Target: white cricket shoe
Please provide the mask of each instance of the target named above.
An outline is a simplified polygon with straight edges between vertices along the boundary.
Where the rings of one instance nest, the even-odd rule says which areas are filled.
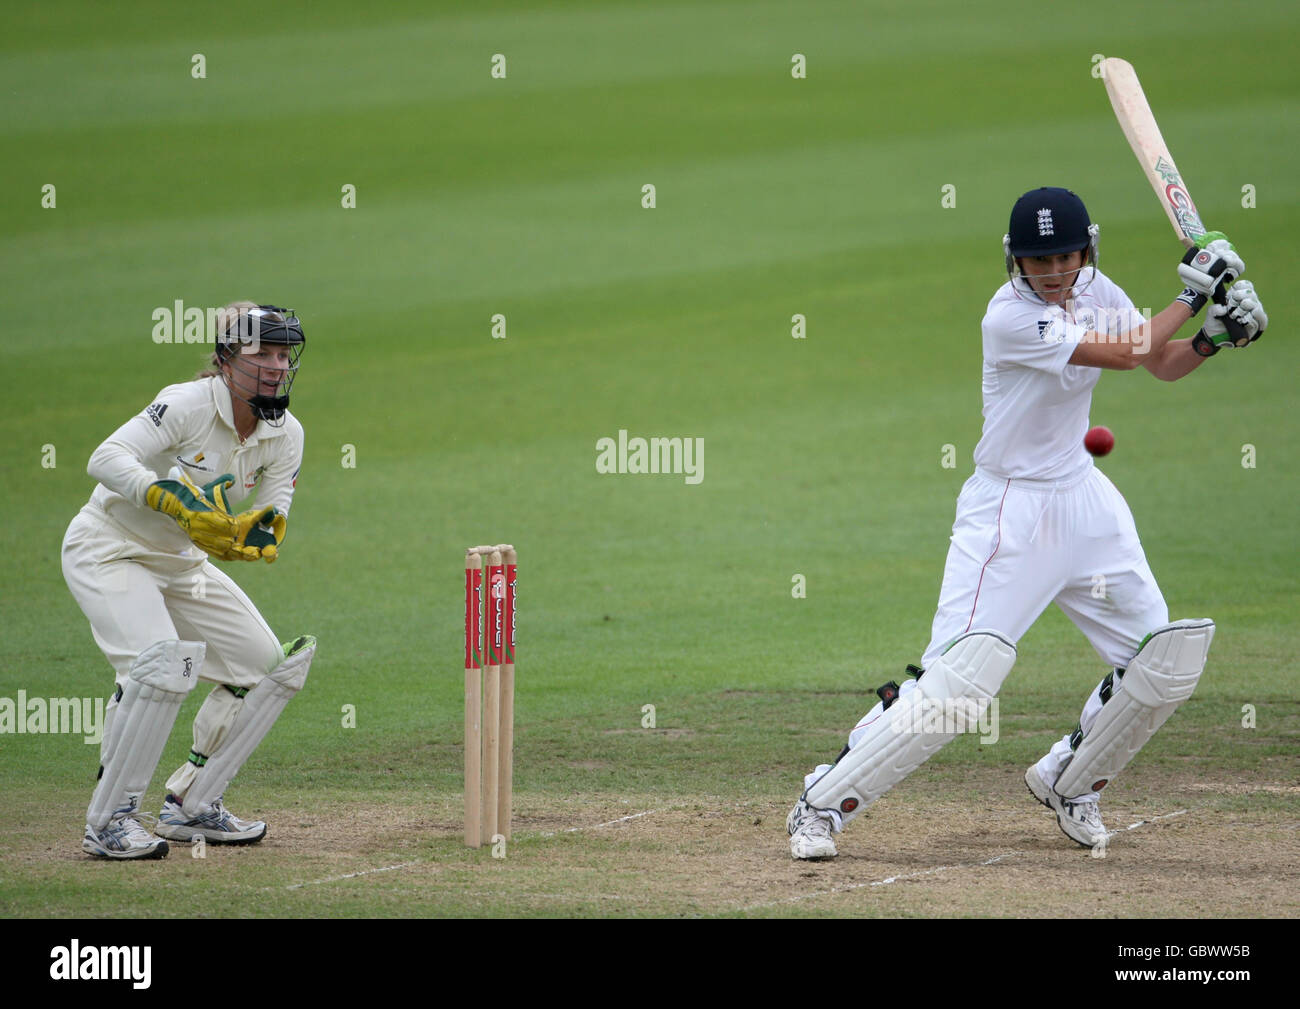
[[[791,858],[809,860],[832,858],[838,854],[833,838],[833,830],[831,818],[821,815],[810,807],[801,799],[787,816],[787,831],[790,836]]]
[[[169,847],[166,841],[149,833],[128,810],[122,810],[102,829],[97,831],[87,823],[82,843],[83,851],[93,856],[111,859],[161,859],[167,856]],[[128,808],[133,812],[134,806]]]
[[[1071,839],[1084,846],[1092,848],[1105,842],[1110,834],[1100,818],[1098,800],[1079,801],[1069,800],[1058,795],[1052,787],[1047,785],[1038,773],[1035,765],[1029,768],[1025,776],[1025,783],[1036,799],[1055,812],[1061,829]]]
[[[169,793],[163,805],[156,832],[164,837],[183,842],[192,842],[196,835],[201,835],[207,843],[243,845],[256,843],[264,837],[267,831],[267,824],[262,821],[243,821],[224,808],[221,796],[213,802],[211,812],[190,818],[185,815],[181,801]]]

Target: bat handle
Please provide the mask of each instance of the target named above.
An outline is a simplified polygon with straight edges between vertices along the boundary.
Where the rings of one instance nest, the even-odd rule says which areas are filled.
[[[1235,347],[1244,347],[1251,341],[1245,328],[1228,314],[1224,314],[1222,321]],[[1227,303],[1227,298],[1225,289],[1221,287],[1216,293],[1213,300],[1216,304],[1223,305]]]

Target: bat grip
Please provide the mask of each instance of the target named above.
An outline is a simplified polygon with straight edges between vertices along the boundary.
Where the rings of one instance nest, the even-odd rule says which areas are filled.
[[[1225,314],[1221,320],[1235,347],[1244,347],[1251,341],[1245,328],[1229,314]],[[1216,304],[1224,305],[1228,302],[1225,289],[1221,287],[1216,293],[1213,299]]]

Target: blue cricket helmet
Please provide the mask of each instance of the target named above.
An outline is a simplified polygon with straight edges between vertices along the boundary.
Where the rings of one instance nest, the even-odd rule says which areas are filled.
[[[1074,192],[1058,187],[1043,187],[1024,194],[1018,199],[1011,212],[1008,233],[1008,252],[1014,257],[1053,255],[1087,249],[1092,242],[1091,222],[1083,201]]]

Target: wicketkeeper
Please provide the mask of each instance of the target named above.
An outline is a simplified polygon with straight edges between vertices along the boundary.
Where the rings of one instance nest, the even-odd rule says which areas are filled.
[[[162,858],[168,850],[167,838],[188,843],[200,835],[209,843],[253,844],[267,834],[266,822],[240,820],[222,805],[225,789],[305,680],[317,644],[311,635],[282,645],[245,593],[209,559],[272,562],[277,559],[302,458],[304,429],[286,408],[306,338],[294,314],[274,306],[235,301],[219,313],[212,366],[190,382],[170,386],[95,449],[87,470],[99,483],[65,534],[62,550],[63,575],[116,674],[116,690],[106,712],[99,776],[86,817],[83,850],[94,856],[115,859]],[[190,758],[168,778],[166,797],[153,834],[141,824],[141,803],[181,705],[200,680],[216,684],[196,713]],[[238,510],[255,493],[257,508]]]

